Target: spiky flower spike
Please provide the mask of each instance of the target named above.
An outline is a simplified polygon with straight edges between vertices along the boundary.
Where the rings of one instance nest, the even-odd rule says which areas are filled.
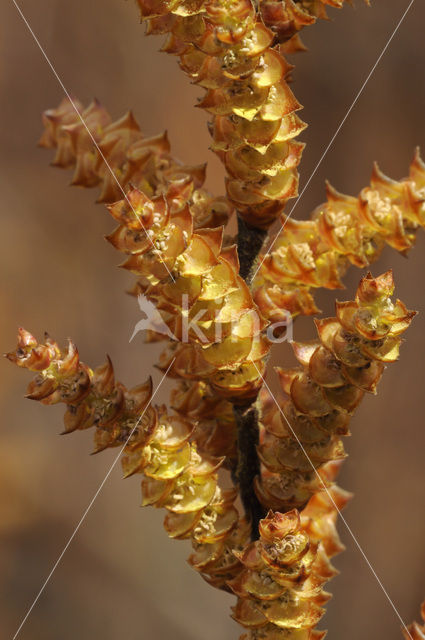
[[[201,455],[191,440],[195,425],[190,419],[185,419],[180,415],[168,415],[164,407],[151,406],[152,379],[129,391],[121,384],[115,381],[112,364],[109,359],[105,365],[93,371],[80,361],[76,347],[70,341],[66,352],[62,352],[54,341],[47,337],[45,344],[39,344],[30,333],[20,328],[17,350],[7,354],[7,358],[19,366],[38,373],[29,386],[27,397],[46,404],[65,403],[67,407],[64,419],[65,433],[95,427],[95,454],[109,447],[124,446],[122,465],[125,477],[142,472],[142,504],[165,508],[169,512],[163,524],[170,538],[191,539],[194,550],[189,560],[190,564],[215,586],[227,589],[225,581],[236,575],[241,566],[231,551],[245,546],[249,536],[249,524],[240,519],[234,504],[236,490],[223,490],[219,487],[217,472],[225,459]]]
[[[245,399],[256,395],[261,382],[257,367],[261,370],[270,346],[261,334],[265,324],[252,298],[248,287],[238,273],[239,267],[235,247],[222,248],[223,228],[194,230],[192,217],[188,206],[177,206],[165,196],[149,199],[140,190],[129,191],[126,199],[109,206],[110,213],[121,224],[107,238],[116,248],[129,256],[123,266],[139,276],[139,288],[155,305],[174,339],[181,343],[179,353],[174,352],[175,361],[172,374],[183,368],[192,379],[209,379],[212,386],[218,393],[230,398]],[[197,366],[192,362],[197,359]]]
[[[328,6],[335,8],[342,8],[345,2],[350,2],[350,0],[304,0],[300,2],[296,0],[260,0],[259,5],[260,13],[265,25],[271,29],[276,35],[277,40],[285,44],[285,50],[289,52],[301,51],[306,50],[300,39],[298,33],[305,27],[314,24],[318,18],[327,19],[326,8]],[[368,5],[370,0],[365,0]]]
[[[67,350],[62,352],[58,344],[46,335],[44,344],[40,344],[29,332],[21,328],[18,334],[18,341],[16,350],[5,355],[9,360],[18,366],[29,370],[37,374],[28,387],[27,397],[47,405],[63,402],[67,405],[64,421],[65,428],[64,434],[93,427],[95,431],[95,453],[111,446],[117,446],[126,440],[140,418],[141,422],[138,431],[139,438],[143,437],[142,431],[149,433],[154,429],[156,422],[155,412],[149,406],[152,393],[152,382],[150,378],[143,384],[129,391],[120,383],[115,381],[112,364],[108,357],[107,363],[94,371],[80,361],[78,350],[72,341],[68,342]]]
[[[407,630],[403,630],[403,635],[404,633],[405,640],[425,640],[425,601],[421,605],[421,616],[424,623],[423,626],[415,622],[410,625]]]
[[[270,254],[266,256],[253,286],[255,300],[265,317],[273,322],[289,311],[292,315],[318,313],[310,290],[320,287],[335,289],[342,287],[341,278],[350,263],[363,268],[376,260],[386,244],[403,253],[408,251],[414,244],[418,229],[425,226],[425,166],[417,149],[410,167],[409,177],[397,182],[385,176],[375,164],[370,184],[362,190],[357,198],[341,194],[327,184],[327,202],[317,207],[308,221],[297,221],[282,217],[283,228],[276,241]]]
[[[281,385],[288,398],[278,409],[269,399],[263,406],[262,419],[263,430],[259,452],[264,468],[261,479],[257,477],[256,490],[260,501],[268,507],[283,510],[293,507],[302,507],[313,493],[326,483],[326,477],[319,481],[313,469],[320,469],[327,461],[342,459],[346,456],[340,436],[349,435],[348,426],[351,416],[366,392],[374,393],[386,363],[394,362],[398,357],[402,334],[408,327],[415,313],[407,310],[402,301],[391,302],[394,286],[392,272],[388,271],[375,279],[369,274],[361,280],[354,302],[336,302],[336,317],[316,321],[319,339],[310,343],[293,343],[295,355],[303,367],[289,370],[278,369]]]
[[[304,145],[294,140],[306,126],[295,114],[301,107],[290,90],[286,80],[292,68],[274,46],[274,33],[266,28],[250,0],[203,0],[189,4],[181,0],[138,0],[143,20],[148,20],[148,34],[168,34],[168,39],[163,49],[180,57],[180,65],[193,81],[208,91],[198,106],[214,116],[209,126],[213,140],[212,148],[222,160],[227,170],[227,195],[247,224],[264,229],[272,223],[283,209],[287,200],[297,195],[298,181],[297,169]]]
[[[189,205],[196,227],[215,227],[226,222],[233,209],[224,197],[214,198],[202,187],[205,180],[205,165],[193,166],[184,165],[170,156],[170,145],[166,133],[147,138],[142,135],[140,128],[131,111],[114,123],[104,107],[95,99],[86,109],[76,98],[72,102],[66,97],[56,109],[49,109],[43,113],[44,130],[39,143],[41,147],[57,149],[52,165],[61,168],[75,168],[71,184],[88,188],[100,187],[99,203],[111,203],[122,198],[131,186],[141,189],[148,196],[166,194],[176,208],[183,203]]]
[[[223,230],[218,224],[227,220],[232,208],[225,198],[213,198],[201,188],[205,175],[205,167],[188,167],[176,162],[169,154],[169,145],[166,136],[144,139],[131,113],[112,125],[105,110],[96,101],[81,114],[97,143],[97,148],[74,108],[81,110],[81,103],[64,100],[57,109],[46,111],[43,117],[46,128],[41,140],[42,146],[57,148],[54,165],[65,167],[76,166],[73,183],[92,187],[102,182],[101,201],[117,200],[107,208],[120,225],[106,239],[128,256],[122,266],[136,274],[139,279],[133,293],[142,293],[154,303],[171,335],[187,343],[178,355],[172,373],[178,371],[178,377],[190,377],[196,380],[210,377],[213,388],[222,395],[244,401],[249,397],[255,397],[262,382],[257,369],[264,371],[264,358],[270,347],[261,335],[265,324],[239,271],[239,263],[235,246],[222,247]],[[129,187],[135,183],[141,188]],[[190,366],[196,360],[198,367]]]
[[[228,584],[239,598],[233,614],[233,618],[249,630],[248,634],[241,636],[241,640],[310,640],[323,637],[324,633],[312,631],[324,613],[321,607],[330,597],[322,590],[322,585],[328,580],[328,575],[321,575],[317,562],[318,556],[318,545],[311,542],[307,533],[303,530],[298,512],[294,510],[284,514],[270,511],[264,519],[260,521],[260,539],[247,546],[242,553],[236,553],[244,568],[240,574]]]

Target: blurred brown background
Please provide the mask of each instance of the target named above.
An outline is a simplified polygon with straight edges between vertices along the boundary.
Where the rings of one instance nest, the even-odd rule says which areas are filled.
[[[96,366],[108,351],[123,382],[132,385],[146,378],[156,357],[155,346],[144,346],[140,335],[129,345],[127,341],[139,317],[134,300],[122,293],[130,279],[115,267],[120,257],[101,239],[114,225],[102,207],[93,205],[95,194],[66,187],[71,175],[47,167],[52,155],[36,148],[42,110],[60,102],[62,91],[10,0],[4,0],[0,7],[1,191],[2,236],[0,302],[1,352],[14,347],[16,326],[23,325],[41,338],[45,328],[60,341],[72,335],[85,361]],[[118,464],[19,635],[22,640],[119,639],[232,640],[240,631],[227,615],[234,598],[211,590],[185,563],[189,545],[168,540],[161,526],[162,512],[138,509],[139,489],[137,478],[122,483]],[[424,296],[425,232],[407,260],[387,249],[374,273],[394,267],[398,296],[421,312],[409,331],[400,362],[388,368],[376,397],[366,397],[354,420],[341,484],[356,496],[344,515],[405,621],[413,619],[425,594],[425,475],[423,414],[425,357]],[[0,638],[11,638],[112,462],[112,453],[90,458],[91,433],[60,438],[62,408],[45,408],[22,398],[29,377],[5,361],[0,364],[1,439],[0,460]],[[117,118],[131,107],[147,135],[168,129],[175,154],[190,164],[209,160],[209,186],[220,193],[223,171],[209,151],[205,114],[192,107],[200,90],[190,86],[172,57],[158,53],[160,39],[145,38],[132,2],[117,0],[21,0],[21,7],[67,88],[86,102],[96,95]],[[417,0],[294,213],[303,218],[323,199],[325,177],[346,193],[356,193],[367,183],[373,159],[393,178],[405,175],[416,144],[425,148],[424,2]],[[407,0],[375,0],[369,10],[359,2],[356,10],[332,11],[333,22],[323,22],[303,34],[310,51],[297,58],[294,92],[305,107],[302,117],[311,125],[303,137],[308,143],[300,173],[306,181],[407,5]],[[342,574],[329,585],[334,595],[323,623],[332,638],[394,640],[401,637],[397,618],[350,536],[339,526],[348,549],[335,561]],[[313,337],[312,320],[302,320],[295,327],[295,338]],[[361,273],[353,270],[346,281],[350,298]],[[331,294],[320,299],[325,312],[332,312]],[[283,363],[287,353],[284,345],[274,359]],[[165,400],[168,392],[165,386],[159,395]]]

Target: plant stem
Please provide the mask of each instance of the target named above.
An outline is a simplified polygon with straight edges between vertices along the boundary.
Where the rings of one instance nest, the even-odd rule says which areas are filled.
[[[255,403],[256,398],[247,401],[243,406],[235,404],[233,408],[237,426],[238,459],[236,468],[233,473],[234,482],[239,485],[240,496],[247,516],[251,523],[251,537],[253,541],[259,537],[258,527],[260,519],[265,516],[265,510],[259,501],[254,490],[254,478],[260,474],[260,464],[257,453],[257,447],[259,440],[258,413]],[[237,242],[240,267],[240,276],[250,285],[253,277],[255,265],[268,231],[249,226],[238,213],[238,235]]]
[[[234,480],[238,484],[241,498],[245,511],[251,522],[251,539],[254,540],[258,539],[259,535],[258,525],[260,520],[265,516],[266,511],[259,501],[254,490],[254,480],[256,476],[260,474],[260,465],[257,453],[257,447],[259,439],[258,416],[258,412],[254,403],[250,402],[245,405],[241,406],[234,405],[234,413],[237,425],[238,462],[234,475]]]
[[[238,249],[238,253],[240,264],[240,275],[250,286],[253,275],[254,269],[253,269],[265,239],[267,235],[267,231],[247,225],[238,213],[238,237],[237,241]]]

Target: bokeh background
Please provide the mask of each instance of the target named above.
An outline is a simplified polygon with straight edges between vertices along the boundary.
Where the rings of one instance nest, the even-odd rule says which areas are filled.
[[[22,324],[40,338],[46,329],[61,342],[72,335],[85,361],[97,366],[108,351],[124,384],[135,385],[151,372],[157,348],[144,344],[140,335],[129,345],[129,337],[139,317],[134,300],[124,294],[130,277],[115,267],[120,257],[102,238],[114,225],[102,206],[93,205],[95,194],[67,187],[71,175],[47,167],[52,155],[35,147],[40,131],[40,112],[60,102],[63,92],[11,1],[5,0],[0,6],[1,200],[0,351],[14,348],[16,327]],[[240,631],[227,615],[234,598],[211,590],[185,563],[189,545],[169,540],[161,527],[162,513],[140,507],[138,479],[123,481],[117,465],[20,633],[21,640],[88,640],[92,638],[139,640],[231,640]],[[419,604],[425,596],[425,434],[423,426],[425,354],[425,233],[419,233],[417,245],[407,260],[387,249],[373,273],[394,267],[398,296],[420,312],[408,334],[400,362],[388,368],[376,397],[366,397],[352,423],[353,437],[346,443],[349,454],[340,483],[356,495],[344,514],[380,579],[406,622],[418,615]],[[29,376],[3,360],[0,364],[0,638],[11,638],[109,468],[114,453],[90,458],[91,433],[61,437],[62,407],[41,407],[22,398]],[[222,190],[223,169],[209,151],[205,113],[192,108],[200,91],[188,83],[172,57],[159,53],[160,39],[144,37],[134,3],[120,0],[21,0],[21,7],[68,90],[87,102],[96,95],[117,118],[131,107],[147,136],[168,128],[175,155],[189,163],[209,162],[209,187],[219,194]],[[324,199],[324,181],[327,177],[339,190],[355,194],[367,183],[374,158],[393,178],[405,175],[416,144],[425,148],[424,2],[416,1],[294,213],[300,219]],[[308,143],[301,168],[302,184],[306,181],[407,6],[407,0],[375,0],[370,10],[358,0],[356,10],[332,11],[333,21],[320,23],[303,34],[310,51],[297,57],[294,91],[305,107],[302,117],[311,125],[302,138]],[[342,574],[329,585],[334,595],[322,624],[331,630],[330,638],[394,640],[401,637],[399,621],[358,549],[341,524],[340,529],[348,550],[335,561]],[[297,339],[313,337],[313,321],[305,319],[295,325]],[[347,298],[351,297],[361,273],[353,268],[347,279]],[[332,313],[332,295],[324,294],[320,300],[324,312]],[[288,352],[284,344],[275,355],[275,362],[287,362]],[[159,395],[165,401],[169,392],[165,384]]]

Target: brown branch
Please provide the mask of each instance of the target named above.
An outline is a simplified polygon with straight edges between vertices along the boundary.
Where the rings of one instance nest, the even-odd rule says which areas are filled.
[[[234,413],[237,425],[238,460],[236,469],[234,473],[234,480],[239,486],[239,490],[241,498],[245,511],[251,522],[251,539],[256,540],[259,536],[259,521],[266,516],[266,510],[259,501],[254,490],[254,480],[256,476],[260,474],[260,464],[257,452],[257,446],[259,442],[258,412],[254,403],[250,403],[243,406],[234,406]]]
[[[254,266],[267,235],[267,231],[262,229],[256,228],[248,225],[238,213],[238,235],[237,239],[239,262],[240,260],[240,274],[249,286],[254,274]]]
[[[256,398],[248,400],[244,405],[234,405],[234,413],[237,425],[237,441],[238,455],[237,466],[233,473],[234,482],[238,485],[241,498],[246,514],[251,524],[251,539],[256,540],[259,536],[258,522],[266,515],[266,511],[259,501],[254,490],[254,478],[260,474],[260,464],[257,452],[259,440],[258,412],[255,404]],[[255,265],[268,231],[249,226],[238,213],[238,234],[237,243],[241,277],[250,285],[254,272]]]

